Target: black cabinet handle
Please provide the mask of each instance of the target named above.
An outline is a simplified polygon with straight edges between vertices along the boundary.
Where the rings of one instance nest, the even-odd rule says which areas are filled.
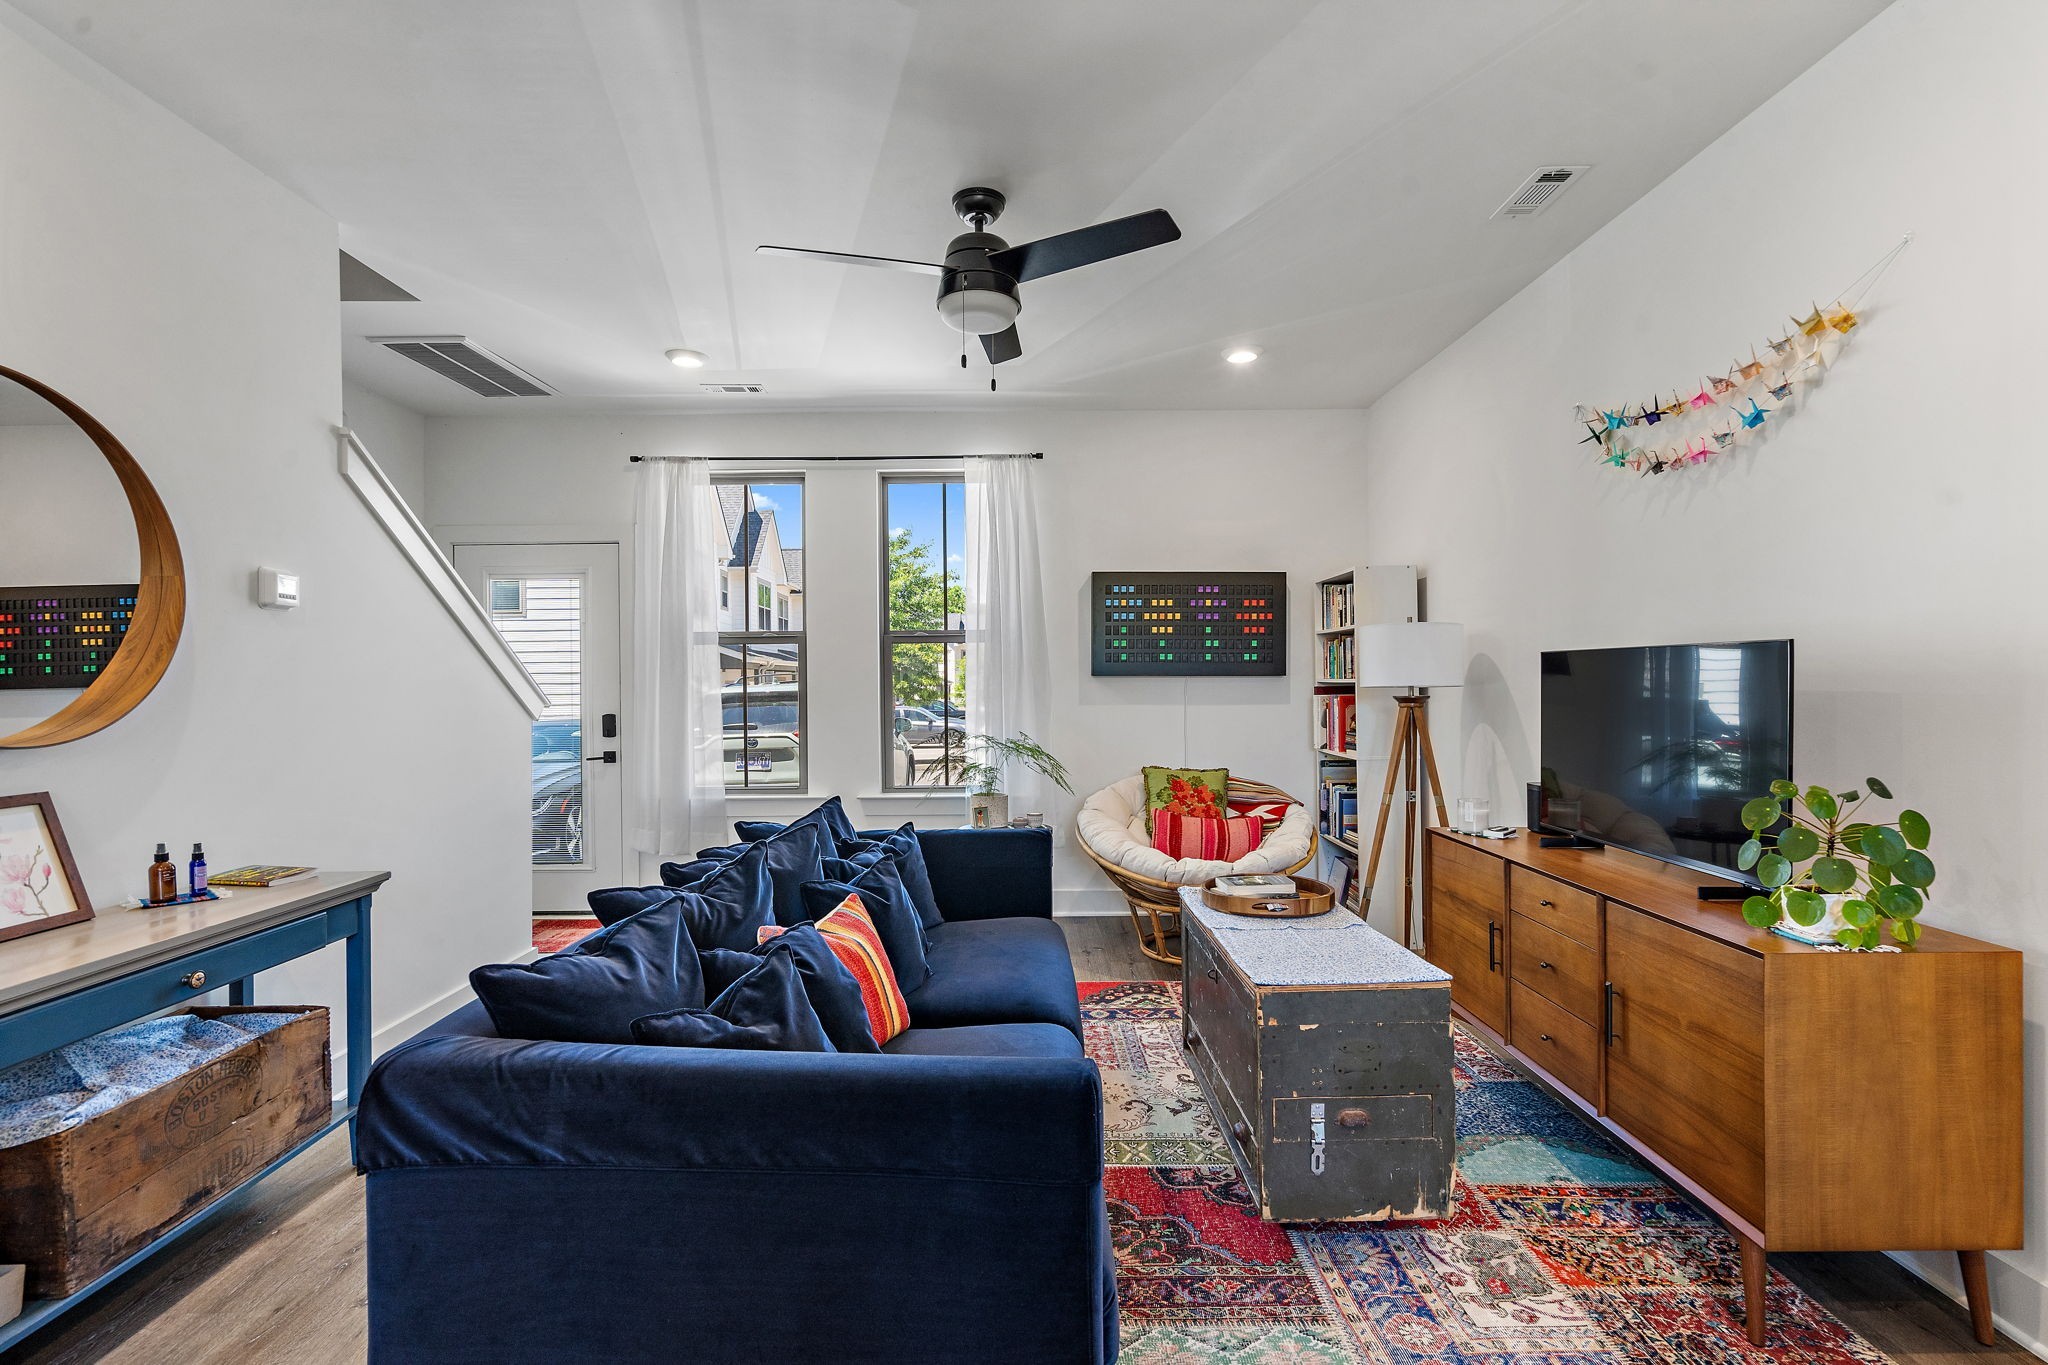
[[[1538,903],[1540,907],[1549,908],[1554,908],[1554,903],[1548,899],[1539,899]]]
[[[1547,961],[1539,961],[1537,965],[1540,969],[1550,970],[1554,970],[1553,964]]]
[[[1542,1034],[1539,1034],[1539,1040],[1546,1043],[1553,1042],[1552,1036],[1546,1033]]]
[[[1605,997],[1604,1005],[1607,1040],[1610,1044],[1619,1041],[1620,1036],[1616,1028],[1616,1008],[1617,992],[1613,983],[1609,981],[1604,985]]]
[[[1205,974],[1210,981],[1220,981],[1220,974],[1219,969],[1215,967],[1210,967]]]
[[[1499,970],[1499,965],[1498,953],[1496,945],[1499,932],[1499,926],[1497,922],[1489,921],[1489,940],[1488,945],[1489,959],[1488,968],[1490,972]]]

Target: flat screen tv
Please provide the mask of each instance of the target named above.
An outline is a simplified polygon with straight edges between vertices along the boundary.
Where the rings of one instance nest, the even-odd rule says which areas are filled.
[[[1753,885],[1753,878],[1735,868],[1738,850],[1749,836],[1738,817],[1744,802],[1767,792],[1773,778],[1791,778],[1793,653],[1790,639],[1742,642],[1548,651],[1542,654],[1540,711],[1544,825],[1548,832],[1573,834]]]

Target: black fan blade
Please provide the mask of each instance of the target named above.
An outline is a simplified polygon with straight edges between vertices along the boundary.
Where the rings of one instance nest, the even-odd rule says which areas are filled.
[[[1021,282],[1058,273],[1177,240],[1182,234],[1167,211],[1157,209],[1008,248],[990,255],[989,266]]]
[[[981,335],[981,340],[991,364],[1000,364],[1020,357],[1022,353],[1021,342],[1015,324],[1001,332]]]
[[[776,246],[763,244],[756,248],[758,254],[816,260],[834,263],[875,267],[936,276],[943,275],[944,267],[936,264],[858,254]]]

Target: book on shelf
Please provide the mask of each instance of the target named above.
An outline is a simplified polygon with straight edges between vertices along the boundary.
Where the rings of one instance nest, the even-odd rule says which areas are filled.
[[[1324,639],[1321,679],[1325,681],[1348,681],[1355,677],[1355,636],[1345,635]]]
[[[1332,858],[1330,872],[1330,882],[1335,898],[1339,903],[1343,902],[1356,875],[1355,864],[1348,858],[1340,855]]]
[[[1353,624],[1354,585],[1350,583],[1321,584],[1321,630],[1330,631],[1350,628]]]
[[[266,888],[296,881],[311,877],[317,869],[311,867],[288,865],[251,865],[211,874],[207,880],[211,886],[250,888]]]
[[[1356,695],[1339,694],[1318,697],[1316,728],[1318,747],[1328,751],[1348,754],[1356,749],[1357,715]]]

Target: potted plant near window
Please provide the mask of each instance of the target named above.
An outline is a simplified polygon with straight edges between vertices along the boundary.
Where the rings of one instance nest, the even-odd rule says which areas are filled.
[[[1870,778],[1862,786],[1838,793],[1816,785],[1802,791],[1787,779],[1771,782],[1770,795],[1747,802],[1740,817],[1752,836],[1739,851],[1738,866],[1753,871],[1767,892],[1744,901],[1743,917],[1757,928],[1775,928],[1789,918],[1793,926],[1783,931],[1801,940],[1867,950],[1878,947],[1882,926],[1899,945],[1910,947],[1922,934],[1917,920],[1937,871],[1925,851],[1932,835],[1928,820],[1916,810],[1904,809],[1889,823],[1857,818],[1869,798],[1893,799],[1886,784]],[[1775,826],[1774,846],[1764,843]]]
[[[1040,774],[1071,795],[1073,790],[1066,767],[1029,735],[1021,731],[1013,738],[1001,738],[987,734],[971,736],[964,743],[969,760],[959,769],[962,782],[968,789],[969,821],[976,827],[997,827],[1009,823],[1008,797],[1002,790],[1004,771],[1013,760]]]

